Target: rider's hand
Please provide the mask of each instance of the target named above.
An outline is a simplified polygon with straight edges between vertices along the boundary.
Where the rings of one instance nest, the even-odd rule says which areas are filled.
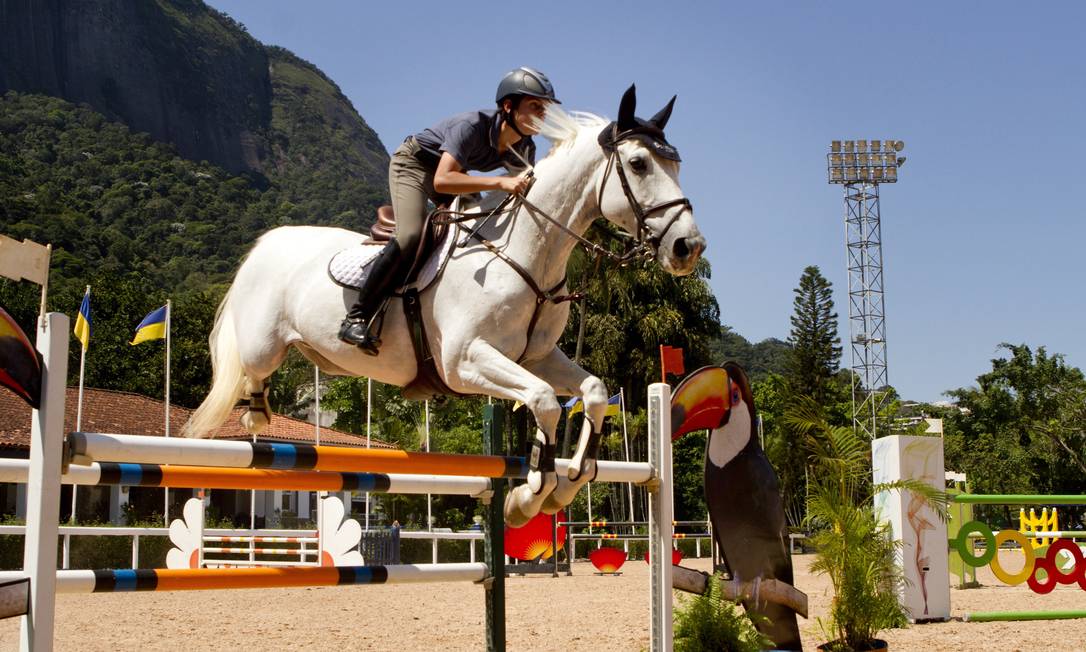
[[[510,194],[523,194],[529,186],[530,180],[528,176],[521,176],[519,177],[499,177],[499,182],[501,190]]]

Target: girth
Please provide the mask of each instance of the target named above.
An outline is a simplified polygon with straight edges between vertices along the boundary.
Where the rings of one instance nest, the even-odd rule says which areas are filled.
[[[423,400],[437,395],[460,396],[464,395],[449,388],[439,374],[429,345],[421,312],[421,301],[418,289],[413,287],[402,293],[402,300],[405,317],[409,328],[416,359],[416,377],[403,388],[403,395],[410,400]]]

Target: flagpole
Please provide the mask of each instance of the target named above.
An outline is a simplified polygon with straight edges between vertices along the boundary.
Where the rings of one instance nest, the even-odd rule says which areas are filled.
[[[86,346],[81,346],[81,352],[79,378],[79,386],[77,404],[77,410],[76,431],[82,431],[81,422],[84,393],[84,378],[86,351]],[[76,519],[77,495],[78,485],[72,484],[71,510],[69,522],[74,523]],[[85,294],[89,297],[91,286],[87,284]]]
[[[619,399],[620,397],[620,409],[622,416],[623,438],[626,462],[630,462],[630,456],[628,438],[627,420],[625,415],[626,411],[624,399],[624,388],[620,388]],[[634,506],[632,489],[633,487],[632,483],[627,483],[627,488],[629,503],[629,517],[627,520],[632,521],[636,520],[634,514]]]
[[[315,444],[319,447],[321,443],[320,436],[321,432],[320,421],[320,391],[319,387],[320,375],[320,371],[318,366],[314,364],[315,377],[314,385],[315,415]]]
[[[664,354],[664,345],[659,345],[659,352],[661,364],[661,383],[666,384],[666,364]]]
[[[171,345],[171,301],[169,298],[166,305],[165,326],[166,341],[165,362],[165,386],[164,390],[165,400],[164,412],[165,416],[165,437],[170,438],[170,367]],[[164,518],[165,526],[169,528],[169,487],[164,488]]]
[[[77,407],[77,415],[76,430],[81,432],[81,420],[84,392],[84,374],[85,368],[86,346],[82,346],[79,379],[79,387]],[[87,284],[85,292],[89,297],[91,286]]]
[[[429,402],[427,399],[424,403],[425,421],[424,420],[425,433],[425,448],[427,453],[430,453],[430,430],[429,407]],[[433,528],[432,505],[432,494],[427,493],[427,530],[432,533]],[[431,536],[432,552],[432,563],[437,563],[437,555],[438,549],[437,539]]]
[[[372,388],[372,379],[367,377],[366,419],[366,448],[369,449],[371,442],[371,410]],[[368,531],[370,527],[370,492],[365,492],[365,529]]]
[[[592,493],[591,488],[592,484],[590,480],[587,485],[587,513],[589,524],[589,534],[592,534],[593,530],[592,521],[593,521],[592,510]]]
[[[320,377],[320,370],[318,365],[314,364],[314,394],[315,434],[315,445],[320,447],[321,443],[320,435],[321,433],[320,418],[320,389],[319,385]],[[327,495],[327,491],[316,491],[316,507],[317,511],[316,518],[318,532],[324,533],[323,520],[323,498]],[[323,552],[326,541],[322,538],[318,543],[318,549]],[[346,508],[348,515],[350,510],[350,501],[348,501]],[[322,555],[321,551],[317,554]]]
[[[46,330],[46,324],[45,322],[46,316],[48,285],[48,271],[51,258],[52,244],[50,243],[44,246],[46,251],[45,258],[45,272],[41,281],[41,295],[39,315],[39,327],[44,333]],[[24,243],[29,242],[24,239]],[[14,280],[21,280],[17,278]]]

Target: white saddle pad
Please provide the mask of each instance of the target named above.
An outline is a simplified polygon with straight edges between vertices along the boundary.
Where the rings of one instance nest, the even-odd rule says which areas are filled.
[[[352,289],[359,289],[368,275],[372,262],[383,247],[383,244],[360,244],[340,251],[331,258],[328,265],[328,272],[333,281],[342,286]],[[449,228],[438,246],[431,255],[420,272],[415,283],[410,286],[422,291],[434,281],[445,261],[450,255],[456,241],[455,237],[457,229]]]

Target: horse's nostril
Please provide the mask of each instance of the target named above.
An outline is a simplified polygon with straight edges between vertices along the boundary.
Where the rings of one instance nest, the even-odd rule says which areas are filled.
[[[704,249],[706,244],[703,237],[697,237],[677,238],[673,247],[673,252],[676,258],[681,259],[686,259],[693,256],[698,256]]]
[[[676,258],[680,259],[684,259],[691,253],[686,242],[687,238],[677,238],[673,247],[673,252]]]

